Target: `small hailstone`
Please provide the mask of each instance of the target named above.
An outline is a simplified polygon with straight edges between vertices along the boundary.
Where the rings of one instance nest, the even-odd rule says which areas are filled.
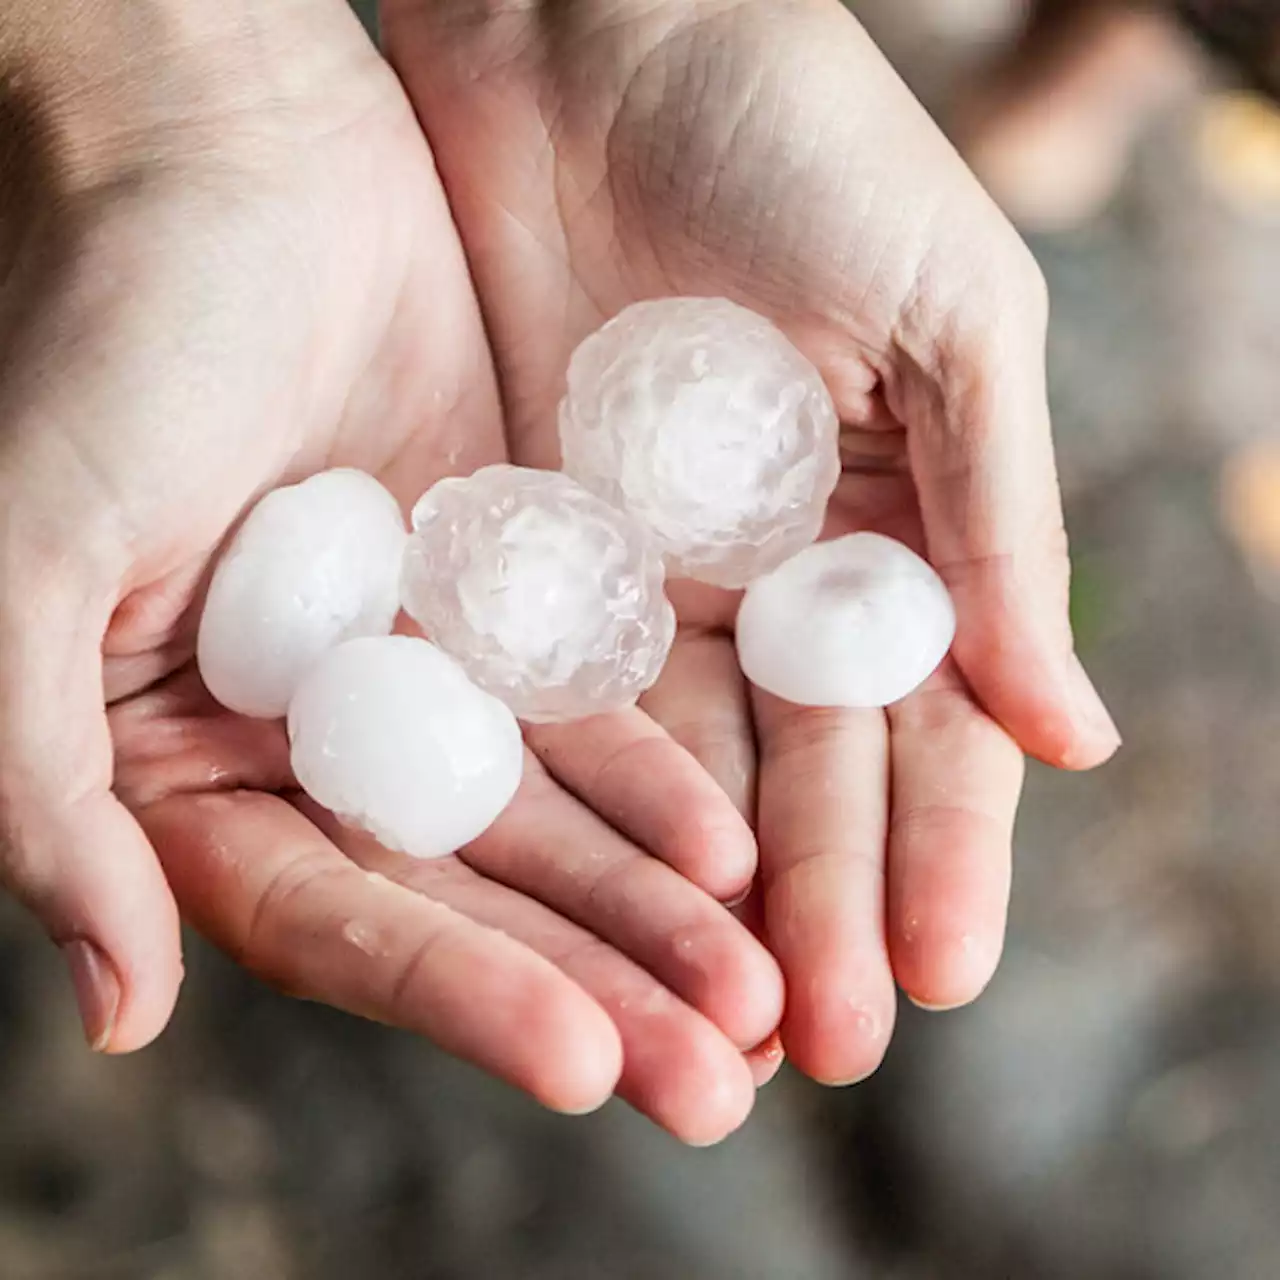
[[[455,661],[424,640],[402,635],[351,640],[329,651],[306,673],[288,709],[288,725],[293,772],[305,792],[348,824],[371,833],[386,847],[421,859],[448,855],[481,835],[509,804],[519,785],[523,766],[523,743],[518,724],[507,707],[472,684]]]
[[[770,321],[724,299],[673,298],[633,305],[582,343],[570,362],[567,393],[560,407],[560,436],[564,470],[611,503],[626,510],[650,529],[666,554],[672,574],[736,588],[779,565],[815,539],[840,472],[837,413],[820,373]]]
[[[399,609],[399,575],[407,534],[397,502],[372,476],[352,469],[335,469],[269,493],[254,508],[216,566],[199,628],[197,655],[200,672],[213,697],[232,710],[257,718],[281,718],[301,677],[319,656],[344,639],[389,633]]]
[[[401,593],[404,607],[434,642],[454,657],[481,688],[503,700],[520,717],[533,722],[573,720],[630,704],[658,678],[675,635],[675,614],[663,591],[664,573],[661,557],[641,527],[563,474],[495,464],[467,478],[442,480],[425,494],[412,512],[413,532],[405,559]]]
[[[863,708],[889,706],[917,688],[936,670],[951,647],[957,622],[948,589],[934,569],[905,545],[874,533],[858,533],[810,547],[747,589],[737,620],[737,648],[742,669],[754,685],[800,705]]]

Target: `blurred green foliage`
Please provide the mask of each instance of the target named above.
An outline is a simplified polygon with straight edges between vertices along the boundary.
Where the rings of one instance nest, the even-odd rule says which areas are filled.
[[[1082,653],[1086,651],[1102,637],[1108,609],[1108,577],[1102,557],[1086,553],[1076,553],[1073,557],[1073,568],[1070,595],[1070,619],[1077,646]]]

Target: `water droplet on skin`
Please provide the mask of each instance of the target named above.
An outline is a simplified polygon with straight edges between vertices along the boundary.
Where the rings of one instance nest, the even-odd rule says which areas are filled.
[[[208,788],[214,789],[221,788],[232,775],[230,770],[220,765],[210,765],[205,774],[203,781]]]
[[[667,1011],[673,998],[664,988],[655,986],[646,997],[642,1003],[640,1012],[647,1016],[657,1016]]]
[[[384,955],[385,953],[379,942],[376,928],[356,920],[350,920],[343,924],[341,931],[342,938],[366,956],[377,957]]]
[[[853,1024],[858,1033],[868,1041],[875,1041],[879,1039],[881,1034],[881,1023],[878,1017],[864,1008],[854,1005]]]

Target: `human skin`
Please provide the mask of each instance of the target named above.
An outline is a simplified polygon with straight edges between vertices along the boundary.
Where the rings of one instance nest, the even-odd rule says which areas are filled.
[[[694,586],[677,591],[681,635],[662,681],[642,705],[706,766],[757,828],[761,859],[756,917],[788,980],[782,1044],[800,1069],[828,1083],[860,1079],[880,1062],[893,1027],[896,984],[923,1006],[946,1009],[972,1000],[990,980],[1001,951],[1024,750],[1062,768],[1092,768],[1115,752],[1119,735],[1074,654],[1067,611],[1069,566],[1045,397],[1045,284],[1031,256],[854,19],[832,0],[383,0],[384,41],[433,147],[475,279],[493,351],[514,457],[531,465],[556,466],[555,407],[570,350],[589,331],[636,299],[669,294],[728,296],[774,318],[823,370],[843,419],[845,472],[830,510],[827,534],[870,527],[923,549],[951,585],[960,618],[953,659],[924,688],[887,712],[798,709],[747,688],[731,647],[735,596]]]
[[[181,980],[179,913],[253,972],[285,990],[421,1033],[560,1110],[590,1110],[616,1091],[687,1142],[712,1142],[742,1122],[754,1100],[752,1047],[770,1035],[782,1014],[782,977],[768,952],[712,895],[738,893],[756,865],[752,831],[695,760],[638,711],[588,722],[578,751],[545,768],[531,754],[525,786],[503,819],[460,857],[417,865],[334,828],[293,789],[283,726],[237,718],[210,702],[191,663],[198,600],[213,556],[257,494],[328,466],[356,466],[378,475],[406,505],[437,478],[505,457],[497,384],[467,265],[425,141],[398,83],[340,0],[112,1],[90,5],[11,0],[0,19],[0,728],[0,858],[5,884],[36,913],[69,961],[90,1042],[108,1052],[139,1048],[166,1024]]]
[[[420,118],[339,1],[110,0],[90,7],[17,0],[0,19],[0,152],[11,181],[0,196],[0,839],[5,880],[66,950],[94,1044],[118,1052],[142,1045],[164,1026],[181,980],[176,909],[254,971],[287,990],[419,1031],[560,1109],[586,1110],[616,1090],[684,1140],[710,1142],[740,1123],[776,1054],[748,1054],[782,1016],[782,978],[771,956],[717,904],[750,884],[760,835],[765,937],[788,979],[784,1042],[802,1069],[825,1081],[856,1079],[878,1061],[891,1028],[894,979],[925,1004],[954,1004],[981,989],[998,955],[1022,747],[1072,768],[1096,763],[1115,747],[1115,734],[1069,652],[1065,555],[1043,392],[1043,292],[1026,254],[853,22],[833,7],[796,7],[776,30],[755,6],[386,7],[388,42]],[[192,618],[212,555],[256,494],[329,465],[375,472],[407,503],[435,478],[503,457],[553,463],[556,383],[575,340],[634,296],[671,292],[726,292],[777,317],[824,367],[850,429],[832,528],[864,523],[920,541],[949,576],[961,612],[958,665],[890,714],[807,712],[748,694],[731,656],[732,598],[704,590],[681,594],[682,636],[668,674],[643,711],[531,735],[530,780],[505,819],[459,858],[413,865],[336,829],[292,790],[281,728],[234,718],[210,704],[191,668]]]

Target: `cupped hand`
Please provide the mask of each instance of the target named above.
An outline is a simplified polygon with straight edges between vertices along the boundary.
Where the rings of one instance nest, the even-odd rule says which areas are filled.
[[[499,391],[465,258],[426,143],[398,84],[340,0],[222,7],[174,3],[67,6],[15,0],[0,25],[0,565],[0,855],[5,883],[34,910],[69,960],[91,1041],[118,1052],[145,1044],[167,1021],[181,977],[178,910],[252,970],[290,991],[419,1031],[560,1109],[584,1110],[618,1091],[684,1139],[712,1141],[741,1121],[754,1095],[747,1049],[770,1034],[781,1013],[781,978],[766,951],[706,893],[639,846],[726,882],[751,878],[752,833],[691,757],[638,711],[591,722],[579,731],[594,757],[560,762],[550,734],[507,816],[461,857],[424,866],[337,831],[296,794],[282,726],[237,718],[211,703],[192,667],[194,616],[216,550],[256,495],[330,465],[376,473],[406,504],[439,476],[505,457]]]
[[[841,411],[845,472],[830,510],[830,532],[874,528],[916,544],[945,575],[960,622],[952,660],[921,690],[885,712],[799,709],[749,689],[734,657],[732,596],[679,584],[680,641],[646,709],[705,764],[759,831],[761,927],[788,980],[783,1044],[801,1069],[826,1082],[857,1080],[879,1063],[893,1026],[896,982],[914,1001],[936,1009],[969,1001],[989,982],[1001,949],[1024,750],[1062,768],[1090,768],[1114,752],[1119,736],[1074,654],[1067,613],[1068,560],[1046,408],[1044,283],[1028,253],[854,19],[834,0],[533,0],[383,0],[385,41],[432,143],[480,295],[517,459],[556,465],[555,411],[570,350],[586,333],[636,299],[673,294],[727,296],[774,317],[822,369]]]

